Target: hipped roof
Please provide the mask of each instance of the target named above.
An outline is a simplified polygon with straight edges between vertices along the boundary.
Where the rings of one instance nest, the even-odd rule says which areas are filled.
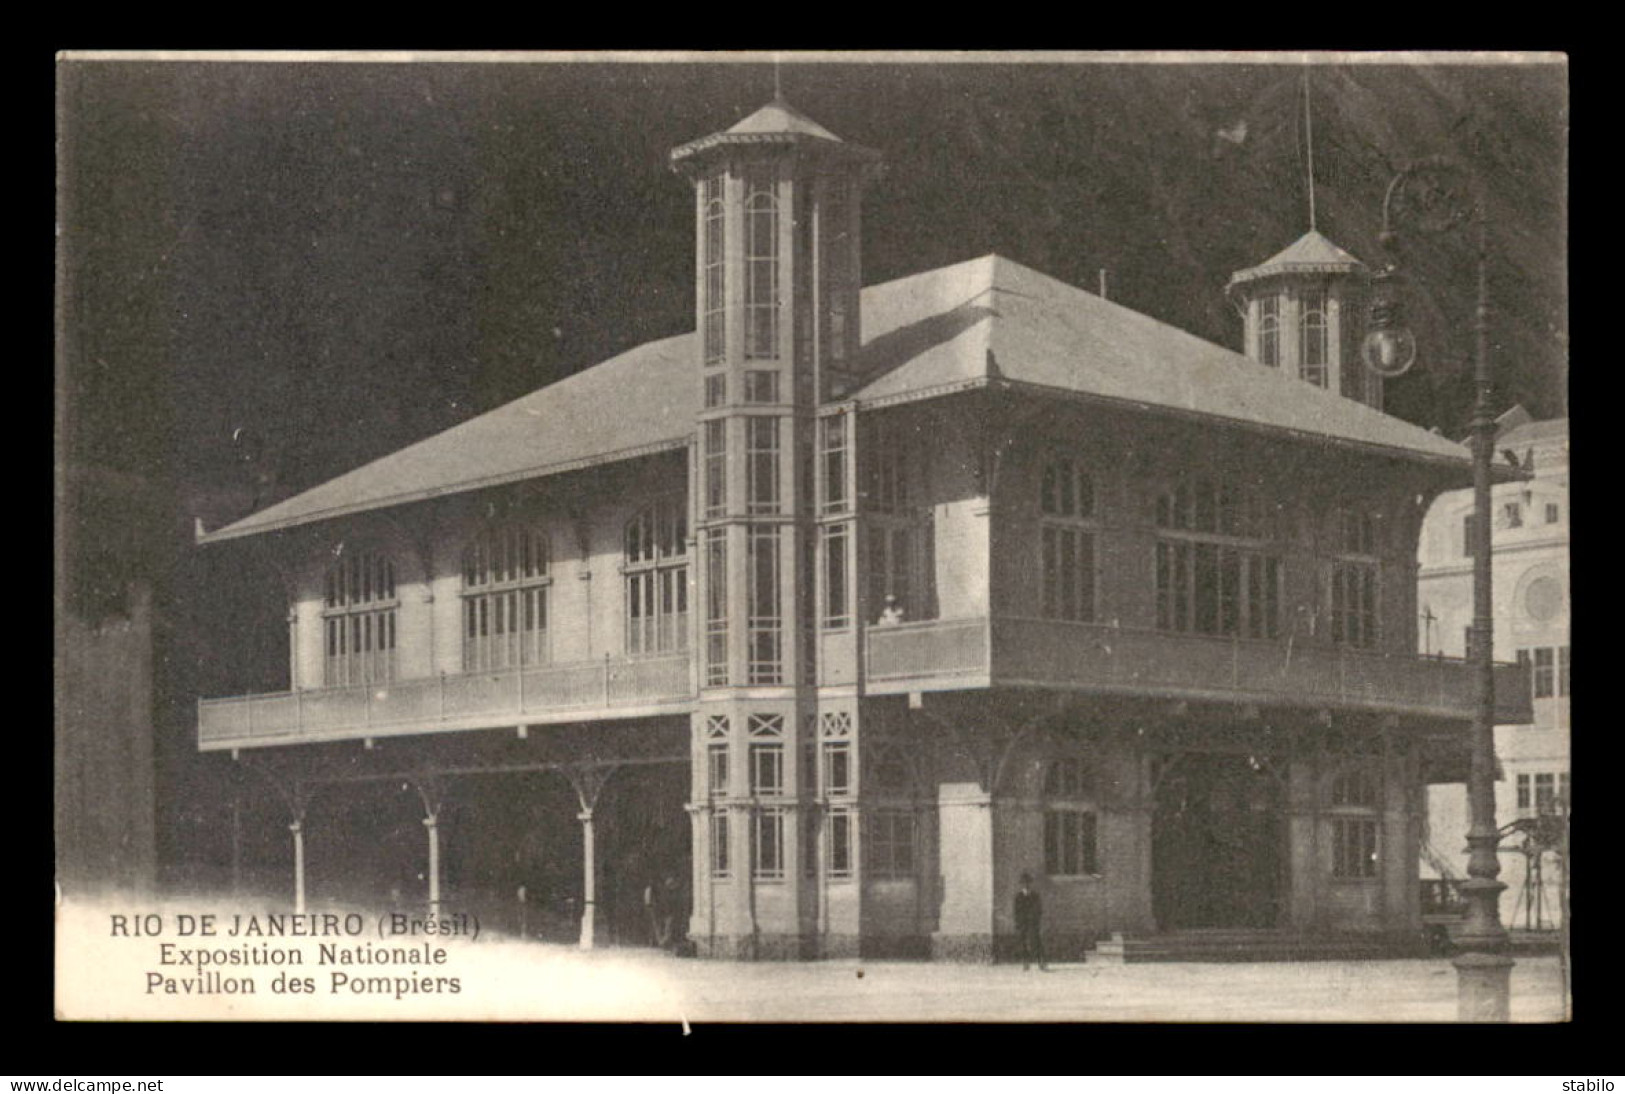
[[[1251,361],[1242,355],[998,256],[988,256],[863,289],[861,300],[863,334],[856,402],[860,408],[917,400],[994,384],[1247,427],[1333,446],[1467,467],[1469,451],[1451,440]],[[640,346],[200,537],[200,542],[216,541],[683,448],[693,435],[699,387],[694,375],[695,335],[691,332]]]

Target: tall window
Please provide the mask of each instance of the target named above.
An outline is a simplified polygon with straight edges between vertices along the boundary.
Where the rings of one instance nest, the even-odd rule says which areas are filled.
[[[381,553],[358,552],[341,557],[327,572],[324,584],[325,678],[328,687],[383,682],[394,678],[398,602],[393,561]]]
[[[1328,387],[1329,372],[1327,302],[1324,290],[1305,290],[1300,297],[1300,378],[1322,388]]]
[[[823,546],[824,576],[822,615],[822,625],[827,629],[843,629],[849,626],[851,621],[850,597],[848,587],[847,560],[850,536],[849,523],[823,525],[820,529]]]
[[[1538,648],[1533,651],[1533,669],[1532,694],[1534,698],[1552,698],[1555,694],[1555,666],[1554,650],[1550,648]]]
[[[1158,496],[1155,517],[1159,532],[1154,554],[1158,627],[1168,630],[1254,638],[1278,638],[1280,626],[1281,562],[1267,547],[1271,524],[1260,491],[1252,486],[1205,478],[1183,481]]]
[[[746,338],[745,358],[757,360],[770,360],[778,358],[779,311],[778,204],[775,192],[776,173],[772,167],[752,169],[746,176],[745,220],[745,274],[746,278],[745,309]]]
[[[667,499],[644,508],[626,524],[624,566],[626,589],[626,650],[629,655],[661,653],[688,649],[688,593],[687,518],[683,503]]]
[[[910,472],[903,438],[877,428],[864,448],[862,465],[863,501],[869,517],[864,546],[869,621],[885,621],[889,597],[905,622],[929,618],[934,612],[931,510],[911,505]]]
[[[1040,484],[1040,565],[1043,616],[1050,618],[1088,622],[1094,618],[1096,577],[1094,515],[1094,489],[1091,477],[1068,460],[1045,465]]]
[[[703,289],[704,359],[707,365],[721,364],[726,357],[725,296],[725,230],[724,177],[715,174],[704,181]]]
[[[747,530],[747,606],[748,684],[780,684],[783,677],[782,623],[779,550],[780,530],[775,526],[756,525]]]
[[[784,761],[785,737],[784,718],[780,715],[749,715],[747,720],[748,732],[750,791],[754,798],[773,797],[786,793]],[[786,812],[781,806],[756,807],[751,816],[753,864],[754,877],[765,879],[776,879],[784,877],[784,848]]]
[[[726,420],[713,419],[703,422],[704,447],[703,451],[705,487],[704,500],[704,514],[707,518],[721,516],[727,508],[727,455]]]
[[[1358,508],[1341,508],[1336,511],[1338,555],[1331,564],[1329,593],[1331,633],[1334,642],[1364,648],[1374,647],[1378,642],[1379,560],[1378,520],[1375,514]]]
[[[705,530],[706,613],[705,678],[707,686],[726,686],[729,681],[727,557],[726,531],[719,527]]]
[[[820,442],[823,474],[821,485],[820,510],[826,514],[845,513],[850,508],[847,493],[847,472],[849,453],[848,435],[849,429],[848,417],[842,413],[820,419]]]
[[[1052,877],[1098,875],[1096,814],[1092,801],[1093,788],[1089,770],[1082,759],[1069,757],[1052,761],[1046,766],[1044,785],[1044,847],[1045,873]]]
[[[850,186],[844,181],[832,181],[826,186],[821,228],[825,245],[825,269],[829,271],[827,286],[828,302],[827,353],[831,361],[841,362],[846,359],[849,334],[848,298],[846,276],[850,266],[851,221]]]
[[[1376,781],[1368,770],[1362,768],[1341,772],[1331,783],[1328,808],[1331,818],[1333,846],[1333,877],[1351,879],[1369,879],[1377,876],[1379,848],[1378,806],[1379,802]]]
[[[1280,299],[1278,295],[1268,295],[1258,298],[1258,358],[1260,363],[1272,367],[1280,367]]]
[[[728,816],[727,812],[712,812],[709,818],[709,834],[711,866],[711,876],[719,878],[727,878],[730,874],[730,853]]]
[[[463,613],[463,662],[465,671],[485,671],[539,664],[548,660],[549,541],[545,535],[521,524],[487,528],[465,548],[463,559],[462,597]]]
[[[746,442],[746,478],[747,512],[758,515],[778,513],[780,505],[779,477],[780,457],[780,419],[776,417],[757,416],[745,418]]]

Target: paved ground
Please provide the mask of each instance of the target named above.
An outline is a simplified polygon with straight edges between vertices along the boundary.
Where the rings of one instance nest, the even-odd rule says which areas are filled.
[[[656,953],[621,950],[582,954],[559,947],[522,947],[535,950],[528,960],[567,981],[602,976],[628,988],[620,1000],[581,998],[580,1017],[611,1018],[630,1002],[635,1009],[676,1007],[689,1022],[830,1020],[877,1021],[1327,1021],[1450,1022],[1456,1015],[1456,973],[1445,960],[1244,964],[1065,965],[1024,973],[1019,966],[957,966],[904,962],[827,962],[787,965],[745,965],[673,959]],[[1513,1019],[1524,1022],[1558,1021],[1562,1013],[1560,972],[1555,956],[1521,959],[1513,973]]]
[[[681,959],[648,949],[581,950],[570,946],[496,937],[435,939],[444,960],[336,961],[324,955],[322,938],[248,939],[227,935],[230,910],[221,913],[219,934],[208,938],[181,932],[176,909],[165,910],[161,934],[113,932],[106,907],[71,906],[58,909],[56,1002],[62,1016],[80,1018],[257,1020],[262,1019],[728,1022],[859,1021],[1030,1021],[1453,1022],[1456,1009],[1456,973],[1447,960],[1234,964],[1060,965],[1043,974],[1013,966],[975,966],[893,961],[751,964]],[[1555,956],[1520,957],[1513,973],[1512,1018],[1521,1022],[1558,1022],[1563,1013],[1559,964]],[[387,946],[370,926],[364,935],[339,939],[338,949],[364,951]],[[237,949],[283,952],[274,966],[231,958]],[[254,981],[245,987],[225,991],[211,981],[222,976]],[[170,950],[202,948],[218,955],[200,962]],[[301,992],[279,984],[279,975],[309,978]]]

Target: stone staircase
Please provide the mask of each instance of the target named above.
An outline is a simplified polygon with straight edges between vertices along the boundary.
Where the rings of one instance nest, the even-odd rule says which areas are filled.
[[[1284,930],[1232,929],[1192,929],[1134,937],[1115,935],[1100,940],[1088,956],[1089,963],[1112,964],[1164,962],[1281,962],[1392,959],[1428,956],[1422,936],[1408,937],[1380,934],[1313,934]]]

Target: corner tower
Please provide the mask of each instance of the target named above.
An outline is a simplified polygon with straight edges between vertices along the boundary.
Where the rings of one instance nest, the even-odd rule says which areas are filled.
[[[878,167],[878,154],[847,143],[778,99],[726,130],[672,150],[672,167],[694,182],[696,202],[696,381],[701,392],[692,496],[699,551],[697,643],[700,699],[692,724],[695,902],[690,934],[704,952],[719,956],[790,958],[811,956],[823,870],[815,860],[819,838],[817,745],[824,721],[851,727],[851,698],[839,712],[819,707],[820,667],[815,646],[818,574],[836,567],[851,586],[849,423],[838,410],[820,420],[819,406],[849,397],[858,342],[860,189]],[[816,448],[842,454],[832,480],[828,461],[814,457]],[[848,500],[832,517],[830,498]]]
[[[1245,319],[1244,354],[1263,365],[1280,368],[1298,379],[1382,409],[1382,379],[1362,366],[1359,352],[1360,326],[1358,317],[1367,274],[1365,264],[1313,229],[1283,251],[1259,265],[1233,273],[1225,291]]]

